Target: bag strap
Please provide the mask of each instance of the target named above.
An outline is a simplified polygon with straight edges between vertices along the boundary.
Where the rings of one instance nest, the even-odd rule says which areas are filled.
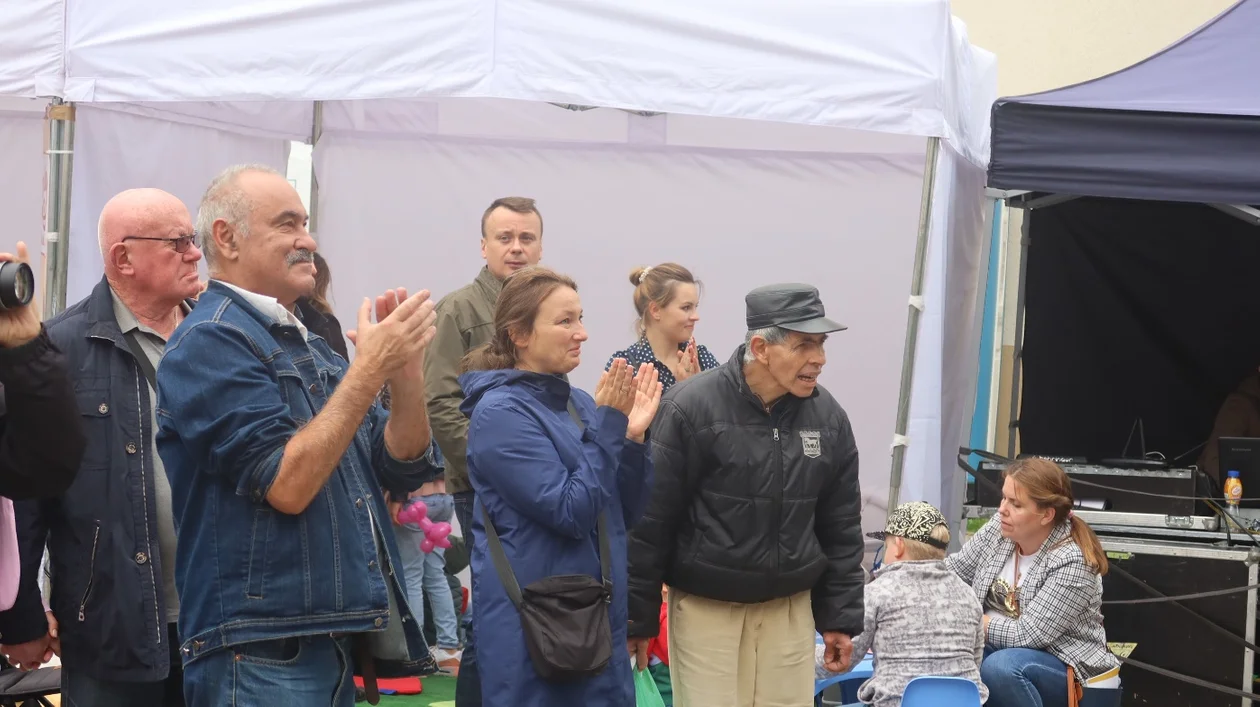
[[[156,374],[154,366],[140,344],[136,335],[136,330],[132,329],[124,335],[137,363],[149,384],[156,391]]]
[[[520,586],[503,549],[497,530],[491,520],[484,504],[479,504],[487,536],[489,549],[493,564],[509,598],[519,612],[522,602],[522,596]],[[601,511],[597,521],[602,581],[610,601],[613,589],[611,577],[611,559],[609,535],[607,531],[606,511]],[[568,405],[568,413],[581,431],[585,431],[585,426],[571,400]]]

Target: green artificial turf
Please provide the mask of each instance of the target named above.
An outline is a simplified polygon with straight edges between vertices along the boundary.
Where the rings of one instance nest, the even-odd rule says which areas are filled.
[[[441,676],[431,676],[422,679],[423,692],[418,695],[395,696],[381,695],[380,707],[429,707],[436,703],[445,707],[453,707],[455,695],[456,678]],[[366,701],[359,705],[367,705]]]

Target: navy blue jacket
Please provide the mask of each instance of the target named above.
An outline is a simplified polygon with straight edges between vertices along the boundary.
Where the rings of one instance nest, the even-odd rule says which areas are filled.
[[[530,707],[581,705],[585,707],[635,707],[635,695],[628,653],[620,649],[627,636],[627,586],[626,529],[636,523],[650,495],[653,468],[649,445],[626,440],[627,416],[610,407],[597,407],[591,396],[560,377],[514,370],[465,372],[458,380],[466,396],[460,407],[470,418],[467,452],[469,475],[479,503],[490,515],[521,587],[551,575],[580,574],[600,577],[597,522],[601,512],[607,512],[613,592],[609,610],[613,649],[611,663],[598,675],[560,684],[541,679],[530,662],[518,613],[506,593],[491,560],[481,512],[474,515],[472,562],[475,643],[480,664],[491,667],[481,673],[485,704]],[[586,428],[581,430],[566,409],[571,401]]]
[[[120,681],[158,681],[168,676],[170,655],[158,541],[152,449],[151,401],[144,377],[117,323],[109,285],[103,278],[89,296],[46,323],[50,339],[64,354],[87,443],[75,481],[64,495],[48,500],[15,503],[23,567],[23,584],[15,609],[32,625],[45,626],[37,583],[44,541],[49,542],[52,578],[51,606],[59,624],[63,665],[96,678]]]

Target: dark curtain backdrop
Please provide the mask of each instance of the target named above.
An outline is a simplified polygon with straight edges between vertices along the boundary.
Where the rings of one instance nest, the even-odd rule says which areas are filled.
[[[1227,394],[1260,362],[1260,229],[1206,205],[1094,198],[1083,198],[1031,212],[1026,301],[1024,388],[1020,427],[1023,453],[1083,456],[1094,460],[1120,456],[1135,418],[1143,418],[1148,451],[1160,451],[1170,458],[1185,453],[1182,464],[1194,464],[1199,452],[1186,453],[1208,437],[1217,410]],[[1137,455],[1137,437],[1129,451]]]

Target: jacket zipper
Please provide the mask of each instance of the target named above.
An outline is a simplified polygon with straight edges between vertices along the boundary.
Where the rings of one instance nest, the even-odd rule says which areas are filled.
[[[95,561],[97,554],[100,530],[100,526],[98,524],[95,529],[92,549],[90,558],[89,575],[89,580],[80,604],[78,615],[78,619],[81,623],[85,621],[85,607],[94,583],[95,567]]]
[[[777,580],[781,565],[781,543],[783,484],[783,458],[779,427],[773,427],[774,448],[776,463],[775,506],[774,510],[775,518],[774,522],[775,534],[775,563],[772,575],[773,580]]]

